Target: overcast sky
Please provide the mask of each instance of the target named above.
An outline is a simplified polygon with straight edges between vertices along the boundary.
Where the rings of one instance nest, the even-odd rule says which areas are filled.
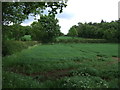
[[[70,29],[71,26],[76,25],[77,25],[78,22],[83,22],[81,23],[90,22],[99,22],[103,19],[105,21],[109,22],[113,20],[113,21],[118,20],[118,3],[120,0],[68,0],[67,5],[69,5],[65,8],[64,8],[62,13],[61,14],[57,14],[56,17],[59,21],[59,25],[61,26],[61,32],[64,32],[62,33],[67,34],[69,29]],[[24,21],[21,25],[26,26],[26,25],[30,25],[34,20],[34,18],[33,17],[29,17],[29,19]],[[41,17],[37,16],[38,19]]]

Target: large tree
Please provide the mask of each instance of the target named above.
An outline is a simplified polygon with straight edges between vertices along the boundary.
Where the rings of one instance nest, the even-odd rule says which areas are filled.
[[[55,37],[59,36],[60,34],[60,26],[58,25],[58,21],[53,15],[49,15],[47,16],[46,14],[45,16],[41,16],[38,22],[33,22],[32,25],[32,38],[35,40],[42,41],[44,43],[50,42],[54,41]]]
[[[21,22],[28,18],[29,15],[31,14],[35,16],[36,15],[42,13],[44,9],[48,8],[48,7],[52,9],[50,11],[49,9],[49,14],[53,14],[53,15],[57,14],[58,9],[61,14],[62,11],[64,6],[65,8],[66,6],[66,2],[62,0],[59,0],[59,2],[2,2],[2,15],[3,13],[2,21],[4,24],[8,24],[12,22],[13,23],[18,23],[16,24],[21,23],[23,23]]]

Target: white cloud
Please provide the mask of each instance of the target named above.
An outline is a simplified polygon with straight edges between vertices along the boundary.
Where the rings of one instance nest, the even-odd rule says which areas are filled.
[[[60,13],[56,15],[57,18],[66,19],[71,19],[75,16],[74,15],[73,13],[65,12],[64,13]]]
[[[34,21],[38,21],[39,18],[40,20],[40,16],[38,15],[36,15],[36,20],[34,19],[35,17],[29,15],[29,18],[27,19],[22,23],[20,24],[23,26],[27,26],[28,24],[28,26],[32,24]]]
[[[100,22],[102,19],[108,22],[112,21],[113,19],[113,21],[118,19],[118,4],[119,0],[75,0],[77,1],[73,0],[68,0],[68,6],[64,9],[63,14],[67,12],[67,13],[71,13],[74,14],[74,17],[70,18],[69,20],[65,20],[64,18],[62,19],[58,17],[60,26],[61,26],[61,31],[66,34],[67,34],[68,31],[70,27],[78,23],[79,22],[85,23],[86,22]]]
[[[59,24],[61,27],[61,32],[66,33],[67,33],[71,26],[75,24],[76,23],[71,22],[71,20],[63,19],[60,18],[59,20]]]
[[[20,24],[23,26],[30,26],[33,22],[34,21],[30,21],[26,23],[25,22]]]

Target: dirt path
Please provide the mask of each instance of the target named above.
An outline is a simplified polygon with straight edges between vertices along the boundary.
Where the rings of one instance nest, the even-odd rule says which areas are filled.
[[[114,59],[120,61],[120,58],[118,57],[111,57]]]
[[[120,62],[120,58],[118,57],[111,57],[116,61],[113,61],[107,64],[112,64]]]

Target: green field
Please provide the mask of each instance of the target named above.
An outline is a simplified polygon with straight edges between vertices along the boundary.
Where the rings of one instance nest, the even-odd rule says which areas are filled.
[[[120,77],[120,75],[118,72],[118,44],[106,43],[101,44],[99,43],[73,43],[65,44],[59,43],[61,44],[56,44],[36,45],[31,47],[27,49],[22,50],[22,51],[15,54],[13,54],[9,56],[3,57],[3,88],[23,88],[21,87],[28,88],[69,88],[73,87],[80,88],[117,88],[119,87],[118,82],[118,77]]]
[[[91,88],[89,89],[96,88],[119,88],[120,84],[120,75],[119,70],[120,56],[118,53],[118,47],[120,44],[120,35],[119,24],[120,20],[111,20],[107,21],[104,17],[96,17],[100,20],[99,22],[93,19],[89,21],[89,17],[81,17],[82,13],[80,14],[73,11],[77,9],[84,11],[88,9],[79,9],[79,2],[69,4],[68,0],[60,0],[56,2],[51,0],[51,2],[47,2],[43,0],[40,2],[18,2],[14,0],[10,0],[14,2],[5,2],[1,3],[2,10],[1,13],[3,15],[1,29],[2,29],[1,36],[1,41],[2,45],[1,50],[2,64],[1,66],[2,70],[2,74],[0,79],[2,84],[0,84],[3,89],[12,88],[16,88],[14,89],[21,88],[61,88]],[[102,16],[107,14],[103,13],[102,12]],[[82,20],[78,20],[78,18],[82,18]],[[70,6],[73,9],[69,10]],[[90,10],[94,10],[92,7]],[[73,18],[77,18],[74,21]],[[70,0],[71,3],[73,0]]]

